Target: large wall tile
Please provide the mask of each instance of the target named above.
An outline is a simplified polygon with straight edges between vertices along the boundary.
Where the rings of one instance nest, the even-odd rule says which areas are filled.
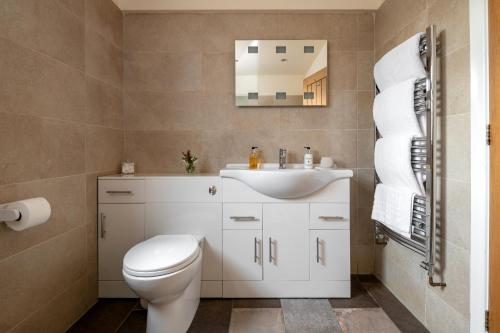
[[[85,15],[85,1],[79,0],[57,0],[58,2],[64,6],[72,13],[77,17],[83,20]]]
[[[357,208],[371,208],[373,204],[374,188],[374,169],[357,169],[357,189],[358,193]]]
[[[279,17],[279,33],[283,36],[279,39],[328,39],[329,36],[333,34],[332,28],[335,28],[335,23],[328,14],[281,14]],[[349,22],[349,24],[354,25],[354,34],[355,36],[356,22]]]
[[[86,79],[86,121],[92,124],[116,128],[123,128],[123,98],[121,89],[116,88],[103,82],[88,76]]]
[[[442,114],[447,115],[470,113],[470,81],[469,58],[469,47],[466,45],[443,58],[441,62],[441,93],[440,100],[442,101],[440,110]]]
[[[329,52],[328,67],[329,73],[328,73],[330,85],[330,88],[336,90],[356,90],[357,86],[357,69],[356,52],[345,51],[337,52]]]
[[[122,48],[123,38],[123,15],[119,8],[111,1],[95,0],[80,0],[85,3],[86,26],[98,33],[119,48]]]
[[[374,65],[373,60],[374,55],[372,51],[357,52],[357,86],[358,90],[362,90],[373,91],[374,87],[373,70]]]
[[[89,125],[87,126],[86,139],[86,172],[94,172],[107,170],[109,171],[118,170],[123,158],[123,144],[124,140],[123,131],[118,129],[112,129]]]
[[[137,90],[170,92],[191,91],[199,91],[202,87],[202,55],[195,53],[187,53],[180,56],[175,54],[161,53],[127,52],[124,55],[124,87],[126,91],[137,91]]]
[[[470,153],[467,149],[468,145],[468,135],[470,119],[469,115],[464,114],[441,118],[441,141],[438,146],[440,148],[438,151],[440,159],[440,173],[442,177],[463,181],[470,181],[468,177],[470,165],[466,158],[470,157]]]
[[[126,121],[125,128],[129,130],[207,130],[223,129],[226,128],[234,108],[234,101],[231,93],[220,94],[214,93],[188,92],[164,92],[136,91],[130,91],[125,94],[124,111]]]
[[[356,129],[357,125],[356,115],[357,97],[355,91],[343,91],[338,90],[329,92],[329,106],[325,107],[293,108],[281,108],[281,127],[284,129]]]
[[[48,222],[39,226],[28,229],[22,232],[17,232],[10,229],[4,224],[0,225],[0,260],[22,251],[28,248],[85,223],[85,189],[84,176],[78,175],[76,176],[41,180],[25,183],[19,183],[0,186],[0,203],[13,202],[13,201],[36,197],[44,197],[49,201],[52,211],[51,216]]]
[[[85,298],[88,292],[87,275],[78,280],[66,290],[53,298],[53,299],[27,318],[10,332],[15,333],[50,332],[65,332],[74,322],[78,317],[88,309],[91,304]]]
[[[85,262],[85,227],[80,227],[59,236],[52,241],[40,244],[16,255],[0,261],[0,299],[10,306],[5,307],[0,315],[0,330],[4,332],[10,329],[25,318],[27,314],[31,313],[49,302],[56,295],[60,294],[85,274],[86,267]]]
[[[440,40],[443,53],[443,55],[447,55],[469,43],[469,25],[466,23],[469,22],[469,2],[466,0],[441,0],[437,1],[433,1],[428,9],[429,15],[429,23],[436,25]]]
[[[447,283],[446,288],[432,288],[432,291],[452,307],[464,317],[468,317],[470,308],[469,303],[469,271],[470,257],[469,250],[459,247],[447,241],[442,241],[440,245],[437,249],[436,260],[436,268],[437,276]]]
[[[204,19],[205,16],[198,14],[133,14],[124,16],[124,50],[129,51],[178,53],[182,56],[182,53],[193,52],[201,52],[203,48],[204,37],[203,33]]]
[[[327,153],[321,155],[326,156],[331,156],[334,160],[338,167],[343,168],[356,168],[356,153],[359,148],[356,138],[357,134],[357,130],[332,130],[330,138],[331,138],[331,150],[328,155]]]
[[[121,89],[122,85],[123,70],[122,51],[118,48],[109,42],[103,37],[89,28],[86,29],[85,44],[85,64],[86,73],[116,87]]]
[[[39,53],[23,47],[0,37],[0,74],[2,78],[0,82],[0,111],[18,114],[27,114],[68,120],[81,121],[85,120],[85,88],[84,75],[79,70],[72,68]]]
[[[357,19],[358,19],[357,27],[358,31],[357,40],[357,50],[362,51],[373,51],[374,47],[374,23],[375,17],[374,13],[366,13],[362,14],[359,14]]]
[[[386,0],[376,12],[375,25],[375,33],[374,37],[375,43],[375,48],[396,36],[398,32],[415,19],[418,14],[426,8],[427,0]]]
[[[144,173],[171,172],[184,172],[183,164],[180,153],[189,149],[198,156],[201,149],[200,134],[196,131],[127,131],[125,137],[125,153],[124,155],[126,159],[133,159],[136,163],[137,172]]]
[[[0,143],[0,168],[2,172],[1,184],[5,184],[32,180],[36,179],[70,175],[84,172],[84,134],[81,126],[66,122],[48,120],[27,116],[19,116],[11,114],[1,114],[0,129],[2,136]]]
[[[234,92],[235,82],[235,67],[227,64],[234,64],[234,53],[226,53],[224,54],[207,54],[203,55],[202,64],[202,69],[203,91],[211,93],[221,93]]]
[[[279,15],[268,13],[236,13],[228,15],[227,13],[209,13],[200,18],[203,23],[202,30],[203,28],[202,43],[204,53],[234,53],[234,40],[252,40],[256,38],[263,39],[279,39],[286,38],[279,30]]]
[[[440,216],[440,227],[441,237],[459,247],[466,249],[470,249],[470,203],[470,184],[459,181],[438,179],[438,190],[439,192],[438,201]]]
[[[373,108],[374,92],[366,91],[362,91],[357,93],[357,121],[358,129],[373,129],[374,127],[373,112]]]
[[[455,310],[451,305],[444,301],[430,289],[427,289],[426,294],[426,321],[429,331],[434,332],[464,333],[469,332],[469,326],[468,319]]]
[[[359,130],[357,134],[357,147],[358,145],[357,154],[357,168],[373,168],[374,164],[373,158],[374,142],[374,129],[370,130]]]
[[[18,1],[14,0],[8,0],[0,2],[0,36],[7,38],[15,42],[44,53],[57,59],[69,65],[77,68],[83,70],[84,66],[84,30],[83,21],[77,19],[65,8],[61,4],[54,0],[41,1],[33,0]]]

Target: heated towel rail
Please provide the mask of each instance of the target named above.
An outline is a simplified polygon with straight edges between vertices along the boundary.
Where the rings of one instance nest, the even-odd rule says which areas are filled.
[[[391,239],[426,257],[420,266],[427,270],[428,281],[431,286],[447,286],[444,282],[434,282],[436,254],[436,230],[437,226],[436,217],[436,141],[435,128],[436,120],[437,98],[437,43],[435,26],[429,26],[426,30],[426,34],[422,35],[419,44],[419,50],[428,76],[415,82],[414,101],[415,112],[421,125],[424,137],[413,138],[411,148],[411,164],[416,176],[424,186],[425,196],[414,196],[410,239],[392,230],[380,222],[375,221],[375,239],[378,244],[385,244]],[[375,127],[375,141],[379,136],[377,129]],[[375,182],[380,182],[375,174]]]

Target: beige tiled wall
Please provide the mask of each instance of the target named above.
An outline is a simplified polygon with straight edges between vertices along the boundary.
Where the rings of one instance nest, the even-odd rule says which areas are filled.
[[[376,246],[375,265],[376,274],[396,295],[428,328],[432,332],[467,332],[469,316],[469,289],[470,187],[470,94],[468,15],[469,2],[465,0],[386,0],[376,13],[375,26],[375,59],[380,58],[385,52],[419,31],[424,31],[427,25],[432,24],[437,26],[441,46],[440,97],[440,107],[438,120],[440,169],[439,174],[439,216],[441,243],[438,253],[440,262],[438,268],[447,285],[445,289],[428,287],[426,280],[426,272],[419,267],[422,257],[391,241],[386,247]]]
[[[202,172],[215,173],[228,162],[246,162],[250,146],[260,146],[265,162],[276,162],[278,147],[288,147],[290,162],[303,162],[304,146],[312,146],[316,163],[321,156],[333,156],[340,167],[355,169],[353,183],[352,236],[353,272],[368,273],[373,271],[373,246],[371,224],[368,217],[373,189],[373,162],[372,158],[373,136],[371,109],[373,94],[372,72],[373,62],[373,31],[374,17],[372,12],[333,12],[321,14],[274,13],[195,13],[173,14],[126,14],[124,18],[124,83],[125,157],[136,162],[138,172],[184,172],[179,153],[189,148],[200,157],[198,168]],[[325,108],[236,108],[234,98],[234,43],[235,39],[327,39],[329,56],[329,106]]]
[[[0,332],[63,332],[96,301],[97,252],[96,219],[96,175],[116,172],[123,154],[122,63],[122,13],[108,0],[65,1],[59,0],[7,0],[0,3],[0,203],[38,196],[46,197],[52,205],[52,215],[48,223],[22,232],[15,232],[0,223]]]

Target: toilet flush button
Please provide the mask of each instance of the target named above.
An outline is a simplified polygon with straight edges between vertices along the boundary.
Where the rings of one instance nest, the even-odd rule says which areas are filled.
[[[213,196],[214,195],[216,194],[217,190],[215,185],[211,185],[213,186],[210,186],[208,190],[209,194]]]

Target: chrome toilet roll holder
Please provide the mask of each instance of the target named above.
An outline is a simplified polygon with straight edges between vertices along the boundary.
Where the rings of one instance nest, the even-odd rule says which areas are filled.
[[[0,205],[0,222],[8,222],[19,221],[21,218],[21,213],[19,210],[15,209],[3,208]]]

